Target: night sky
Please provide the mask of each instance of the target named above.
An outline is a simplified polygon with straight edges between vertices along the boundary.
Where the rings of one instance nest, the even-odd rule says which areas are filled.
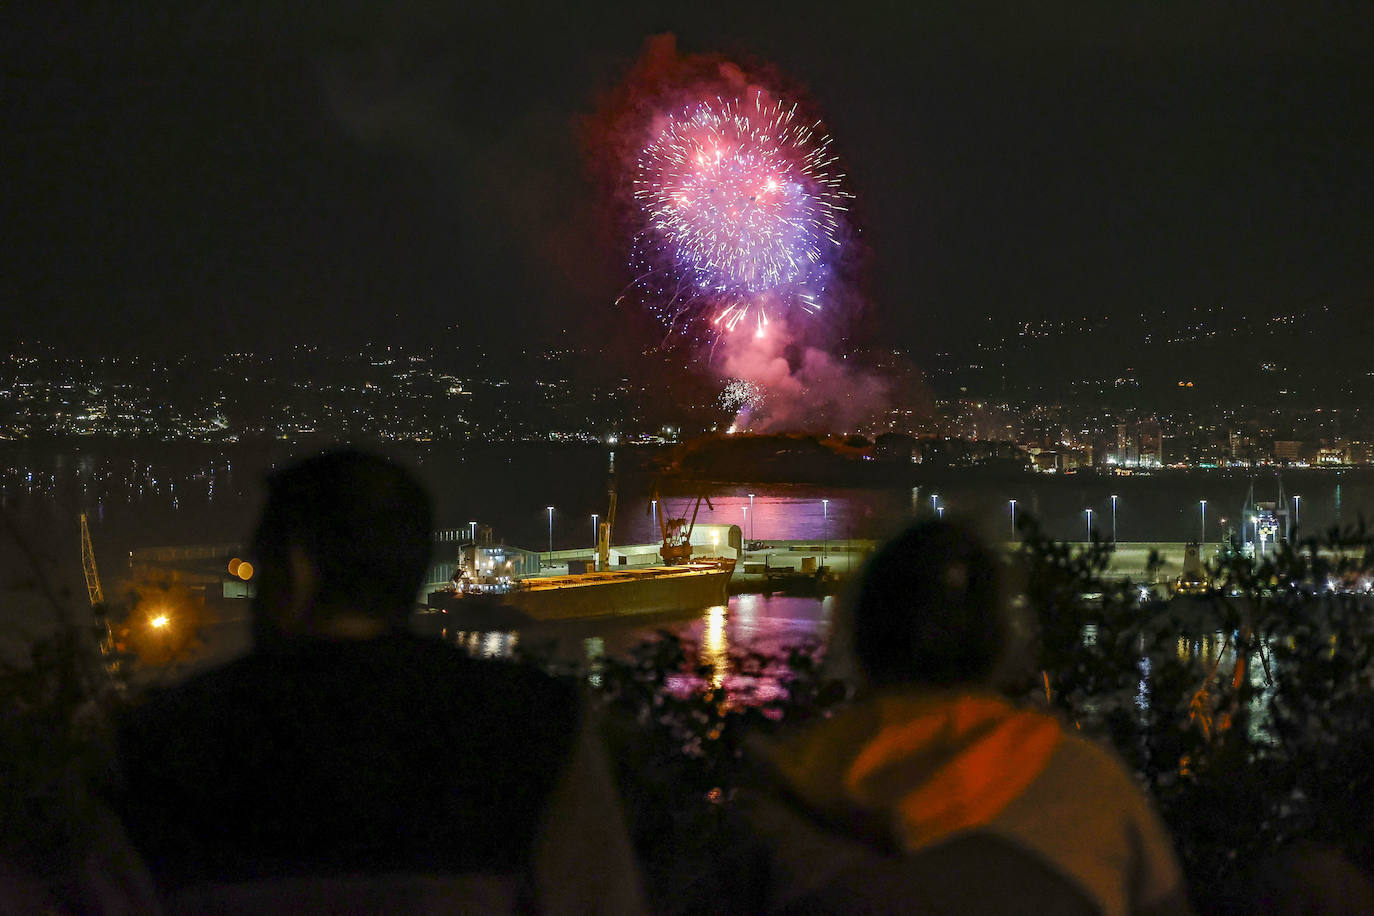
[[[866,306],[843,330],[856,345],[879,340],[930,354],[993,324],[1112,311],[1176,314],[1217,304],[1270,311],[1317,301],[1364,314],[1374,289],[1374,23],[1362,5],[1022,2],[853,4],[564,4],[550,10],[464,3],[294,4],[277,2],[101,5],[11,4],[0,15],[4,128],[0,136],[0,344],[31,335],[91,350],[270,348],[302,341],[425,340],[446,326],[489,346],[656,339],[647,319],[611,305],[628,277],[624,250],[585,159],[584,127],[654,33],[673,31],[683,53],[715,53],[782,73],[823,111],[858,196]]]

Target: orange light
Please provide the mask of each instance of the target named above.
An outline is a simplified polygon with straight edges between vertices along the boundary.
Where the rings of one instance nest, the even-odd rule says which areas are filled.
[[[239,565],[235,574],[243,581],[247,581],[252,578],[254,571],[252,564],[246,561],[242,561]]]
[[[228,570],[231,575],[237,576],[240,565],[243,561],[237,557],[233,557],[228,564]]]
[[[162,614],[150,619],[149,623],[154,628],[165,628],[169,623],[168,615]]]

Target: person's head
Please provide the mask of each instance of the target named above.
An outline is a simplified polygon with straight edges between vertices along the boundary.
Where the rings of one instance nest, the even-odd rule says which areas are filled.
[[[1002,560],[973,532],[953,522],[934,520],[916,523],[878,549],[867,565],[851,607],[852,652],[862,674],[873,688],[910,684],[947,687],[979,684],[991,678],[1003,654],[1008,631]]]
[[[268,476],[266,503],[255,536],[254,552],[259,572],[254,628],[258,642],[294,635],[340,635],[341,621],[370,622],[363,630],[404,628],[430,556],[431,508],[427,493],[413,476],[389,460],[348,449],[320,454]]]

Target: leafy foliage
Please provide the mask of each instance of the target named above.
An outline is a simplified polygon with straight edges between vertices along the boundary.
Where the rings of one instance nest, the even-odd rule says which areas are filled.
[[[1140,778],[1175,835],[1186,872],[1202,909],[1224,912],[1244,909],[1256,870],[1284,846],[1316,841],[1340,848],[1369,869],[1369,828],[1374,822],[1374,742],[1366,725],[1374,711],[1374,605],[1368,589],[1374,541],[1363,523],[1316,538],[1294,539],[1257,560],[1226,548],[1205,568],[1211,585],[1203,594],[1160,600],[1134,583],[1110,580],[1105,574],[1112,546],[1097,541],[1078,553],[1045,538],[1028,521],[1021,550],[1027,596],[1041,629],[1039,694],[1070,722],[1110,742]]]
[[[819,646],[809,644],[793,648],[785,661],[752,652],[730,658],[725,672],[695,658],[694,648],[670,632],[661,632],[658,639],[641,644],[627,658],[606,660],[600,674],[600,694],[610,714],[610,736],[634,842],[642,862],[654,912],[687,912],[720,908],[725,902],[749,900],[750,860],[748,834],[730,805],[748,767],[744,744],[750,735],[771,731],[782,721],[796,722],[822,713],[844,698],[845,686],[821,673]]]

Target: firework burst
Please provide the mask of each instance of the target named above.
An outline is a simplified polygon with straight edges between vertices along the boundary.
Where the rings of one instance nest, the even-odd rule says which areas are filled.
[[[642,216],[631,262],[637,277],[632,284],[669,327],[701,317],[716,331],[732,330],[744,324],[762,334],[772,314],[797,309],[812,313],[822,309],[841,242],[843,216],[849,198],[828,136],[818,122],[799,121],[795,104],[789,106],[757,90],[747,98],[696,103],[666,117],[655,135],[638,156],[633,191]]]
[[[766,391],[759,383],[741,378],[730,378],[726,383],[718,399],[718,403],[722,408],[738,414],[743,411],[756,412],[766,403]]]

